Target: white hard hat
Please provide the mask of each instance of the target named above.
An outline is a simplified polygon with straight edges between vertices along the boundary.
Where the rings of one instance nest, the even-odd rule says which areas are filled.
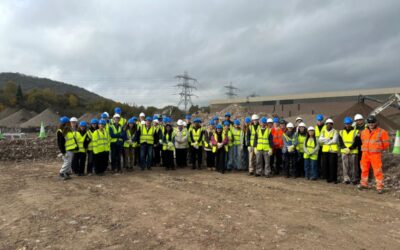
[[[183,122],[183,126],[187,126],[187,124],[184,120]]]
[[[156,119],[154,119],[153,121],[154,123],[158,123],[160,122]]]
[[[272,118],[268,118],[267,121],[267,123],[273,123],[273,119]]]
[[[71,117],[70,122],[78,122],[78,119],[75,117]]]
[[[142,113],[140,113],[139,117],[145,117],[145,115],[142,111]]]
[[[260,117],[256,114],[253,114],[251,118],[253,120],[258,120],[259,118]]]
[[[141,125],[145,125],[147,123],[145,121],[141,121]]]
[[[360,114],[356,114],[354,117],[355,122],[357,120],[363,120],[364,119],[362,115]]]
[[[116,114],[118,113],[114,114],[113,118],[120,118],[121,117],[120,114]]]
[[[179,119],[177,122],[178,127],[179,126],[183,126],[183,120]]]
[[[294,127],[293,123],[289,122],[286,126],[288,128],[294,128]]]
[[[313,126],[309,126],[311,127],[308,127],[308,131],[315,131],[315,128]]]
[[[300,117],[297,117],[296,119],[296,123],[298,120],[304,120]]]
[[[299,123],[298,127],[306,127],[306,124],[304,122],[300,122],[302,123]]]
[[[332,119],[331,120],[330,118],[326,120],[325,124],[329,123],[333,124],[334,123]]]

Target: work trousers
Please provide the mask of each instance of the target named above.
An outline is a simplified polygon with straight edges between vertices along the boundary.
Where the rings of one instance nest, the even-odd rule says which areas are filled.
[[[93,155],[93,151],[89,150],[87,152],[87,172],[88,174],[92,174],[94,171],[94,164]]]
[[[220,173],[225,173],[226,168],[225,170],[226,165],[225,164],[226,152],[224,147],[223,147],[219,149],[218,148],[215,154],[216,162],[216,167],[217,171],[222,172]]]
[[[85,172],[86,154],[86,153],[81,152],[77,152],[75,153],[74,154],[72,164],[72,168],[76,174],[81,175],[83,175]]]
[[[273,149],[273,154],[270,158],[270,165],[272,169],[274,174],[278,175],[281,172],[282,168],[282,161],[283,157],[282,153],[282,149],[277,148],[279,149]]]
[[[206,151],[206,158],[207,168],[215,168],[215,154],[210,150],[211,151]]]
[[[60,170],[60,174],[64,174],[68,173],[68,174],[72,172],[72,162],[74,153],[72,151],[68,151],[63,155],[62,160],[63,158],[63,164]]]
[[[145,143],[141,145],[141,149],[140,153],[141,157],[140,166],[141,164],[141,169],[144,170],[145,168],[150,169],[151,169],[151,165],[153,160],[153,145]]]
[[[265,176],[269,177],[271,174],[270,157],[268,154],[268,151],[257,151],[256,156],[256,164],[257,162],[256,169],[256,175],[261,175],[264,173]]]
[[[94,163],[95,173],[98,174],[103,174],[106,170],[108,166],[109,152],[110,151],[105,151],[107,152],[102,152],[97,154],[93,154]]]
[[[255,148],[254,147],[250,147],[249,154],[249,173],[254,173],[256,166],[256,155],[254,151]]]
[[[285,152],[283,155],[284,175],[285,173],[286,177],[296,177],[296,161],[297,153],[295,152]]]
[[[126,169],[133,170],[135,159],[135,148],[130,146],[131,147],[124,147],[124,168]]]
[[[197,149],[193,147],[192,150],[191,155],[192,169],[196,169],[196,167],[201,170],[202,162],[203,147],[199,146]]]
[[[187,166],[187,148],[180,149],[176,148],[178,149],[175,149],[176,155],[176,161],[177,167],[182,168]]]
[[[323,162],[322,166],[323,178],[326,179],[330,184],[330,182],[337,183],[337,171],[338,157],[338,153],[324,152],[322,154]]]
[[[174,155],[173,157],[174,151],[168,150],[162,150],[162,158],[163,164],[166,169],[166,170],[170,170],[170,169],[174,170],[175,169],[174,162]]]
[[[121,171],[121,162],[122,146],[116,143],[112,143],[110,144],[111,150],[111,166],[113,171]]]
[[[376,186],[377,190],[379,190],[383,189],[384,185],[383,186],[384,175],[382,169],[382,161],[381,157],[382,157],[381,153],[377,153],[363,152],[361,163],[362,170],[361,177],[361,185],[363,186],[367,186],[368,184],[369,171],[372,165],[373,172],[375,177]]]
[[[355,184],[357,182],[356,177],[357,173],[356,172],[358,155],[356,154],[342,154],[342,161],[343,177],[343,181],[346,182],[351,182]]]

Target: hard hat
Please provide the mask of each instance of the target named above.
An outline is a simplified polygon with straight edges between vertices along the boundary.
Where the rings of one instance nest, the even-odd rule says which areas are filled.
[[[142,111],[142,113],[140,113],[139,117],[145,117],[145,115]]]
[[[189,120],[190,118],[191,120],[191,115],[189,114],[188,113],[185,117],[185,119]]]
[[[234,121],[234,125],[240,125],[240,120],[236,119]]]
[[[132,119],[136,122],[138,119],[138,118],[134,116],[135,117],[130,118]]]
[[[253,120],[258,120],[259,118],[260,117],[256,114],[253,114],[251,118]]]
[[[120,118],[121,117],[120,114],[116,113],[117,114],[114,114],[113,118]]]
[[[300,122],[302,123],[299,123],[298,127],[306,127],[306,124],[304,122]]]
[[[158,124],[159,123],[158,119],[153,119],[153,122]]]
[[[329,118],[329,119],[326,120],[325,124],[331,123],[332,125],[334,123],[333,120]]]
[[[268,118],[266,121],[266,123],[273,123],[275,121],[271,118]]]
[[[168,121],[167,117],[164,117],[162,121],[163,123],[167,123]]]
[[[316,117],[316,120],[319,121],[323,121],[324,120],[324,116],[322,114],[318,114]]]
[[[178,127],[179,126],[183,126],[183,122],[180,118],[177,122]]]
[[[184,120],[183,122],[183,126],[185,126],[186,128],[187,124]]]
[[[245,119],[245,123],[248,124],[251,122],[251,118],[250,117],[246,117]]]
[[[297,117],[296,119],[296,123],[298,120],[304,120],[300,117]]]
[[[78,122],[78,119],[76,117],[72,117],[70,120],[70,122]]]
[[[377,120],[376,116],[372,115],[370,115],[369,117],[368,115],[367,122],[368,123],[376,123],[377,121]]]
[[[106,120],[102,119],[99,120],[99,125],[106,125]]]
[[[128,121],[129,124],[134,124],[135,123],[135,119],[134,118],[130,118]]]
[[[105,112],[101,114],[101,118],[105,118],[104,119],[109,117],[107,113]]]
[[[273,119],[273,123],[279,123],[279,118],[278,117],[274,117]]]
[[[214,116],[213,119],[214,120],[219,120],[219,117],[218,116]]]
[[[173,120],[169,117],[167,117],[167,123],[171,123],[172,121]]]
[[[230,112],[226,112],[225,117],[231,117],[231,113]]]
[[[83,127],[87,127],[87,125],[86,121],[81,121],[79,124],[79,126]]]
[[[224,121],[223,125],[224,123],[224,126],[230,126],[230,122],[228,121]]]
[[[194,118],[193,122],[196,123],[201,123],[201,119],[199,118]]]
[[[265,117],[262,117],[260,120],[261,123],[266,124],[268,121],[269,120]],[[272,120],[272,119],[271,118],[271,120]]]
[[[363,120],[364,119],[362,115],[361,114],[357,114],[354,116],[354,120],[356,121],[359,120]]]
[[[289,128],[294,128],[294,127],[293,123],[289,122],[290,123],[287,123],[286,127]]]
[[[210,120],[209,125],[214,126],[215,126],[215,124],[214,120]]]
[[[344,124],[349,125],[350,123],[351,125],[353,121],[352,120],[350,117],[345,117],[344,120]]]
[[[145,121],[141,121],[141,125],[145,125]]]
[[[216,127],[216,129],[222,129],[223,128],[221,124],[218,124]]]
[[[121,108],[120,107],[116,107],[114,110],[115,113],[117,114],[121,114],[122,112]]]
[[[154,115],[153,118],[153,120],[158,120],[158,116],[156,115]]]
[[[91,119],[90,123],[93,124],[98,124],[99,123],[98,119],[94,119],[96,118],[92,119]]]
[[[281,119],[280,122],[280,124],[285,124],[286,126],[286,121],[283,119]]]
[[[144,119],[147,121],[152,121],[152,118],[149,116]]]
[[[65,124],[71,121],[70,120],[68,117],[64,116],[60,118],[59,121],[61,124]]]
[[[309,126],[311,127],[308,127],[308,131],[315,131],[315,128],[313,126]]]

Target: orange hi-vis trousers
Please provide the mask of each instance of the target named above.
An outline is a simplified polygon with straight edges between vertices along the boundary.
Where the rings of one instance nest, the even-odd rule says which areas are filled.
[[[383,189],[383,181],[384,177],[382,169],[382,157],[381,159],[382,154],[379,152],[364,152],[362,153],[361,166],[361,183],[360,183],[362,186],[367,187],[368,185],[368,181],[369,171],[372,164],[373,171],[375,178],[377,191]]]

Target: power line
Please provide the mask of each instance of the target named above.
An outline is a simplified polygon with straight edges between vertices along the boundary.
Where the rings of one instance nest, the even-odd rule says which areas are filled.
[[[239,89],[235,87],[231,84],[233,83],[231,81],[230,84],[223,87],[227,89],[227,92],[225,94],[227,95],[228,99],[232,99],[234,97],[238,95],[235,92]]]
[[[197,79],[190,77],[186,71],[185,71],[183,75],[178,75],[174,77],[177,79],[182,80],[182,83],[180,83],[174,86],[180,88],[180,92],[176,94],[180,96],[180,100],[178,104],[178,108],[182,103],[184,106],[184,110],[187,111],[188,109],[188,104],[194,105],[193,104],[191,98],[193,96],[197,96],[193,94],[193,90],[197,89],[194,85],[194,83],[198,83]]]

